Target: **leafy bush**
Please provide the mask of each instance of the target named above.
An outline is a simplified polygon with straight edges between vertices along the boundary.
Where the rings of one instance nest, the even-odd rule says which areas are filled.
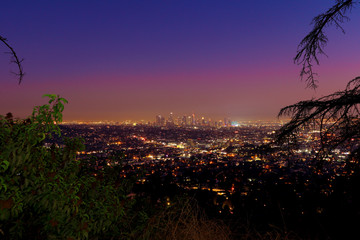
[[[126,226],[126,216],[134,201],[126,198],[128,181],[116,182],[113,178],[107,179],[105,174],[101,171],[95,174],[89,174],[88,167],[76,159],[76,152],[85,148],[81,139],[64,139],[65,145],[61,148],[55,144],[45,145],[45,141],[52,138],[54,134],[60,136],[60,130],[58,125],[62,120],[62,113],[66,100],[55,95],[43,95],[50,98],[49,104],[35,107],[31,116],[26,119],[14,119],[11,114],[0,116],[0,238],[11,239],[76,239],[95,238],[99,236],[103,239],[115,236],[119,237],[128,235],[129,230]],[[112,169],[104,169],[108,172]]]

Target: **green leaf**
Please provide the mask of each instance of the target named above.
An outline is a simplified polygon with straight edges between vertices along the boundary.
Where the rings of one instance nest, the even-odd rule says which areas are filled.
[[[62,101],[64,103],[68,103],[68,101],[64,98],[59,98],[59,101]]]
[[[3,168],[3,171],[6,171],[8,168],[10,164],[10,162],[6,160],[5,160],[1,163],[1,167]]]
[[[56,94],[45,94],[41,97],[49,97],[50,99],[55,100],[57,96]]]

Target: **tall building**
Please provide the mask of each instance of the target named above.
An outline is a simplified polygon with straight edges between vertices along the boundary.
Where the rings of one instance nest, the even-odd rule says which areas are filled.
[[[170,123],[174,123],[173,113],[171,112],[170,112],[168,120]]]
[[[218,127],[223,127],[224,125],[222,120],[219,120],[218,123]]]
[[[181,123],[182,126],[187,126],[187,117],[185,114],[182,118]]]
[[[182,117],[180,116],[178,116],[175,121],[175,125],[180,126],[184,125],[182,123]]]
[[[174,113],[170,112],[168,120],[166,125],[169,126],[174,126],[175,125],[174,120],[173,114]]]
[[[204,117],[201,118],[201,124],[200,122],[201,126],[205,126],[206,125],[206,121]]]
[[[189,116],[187,118],[186,124],[187,126],[191,126],[192,124],[192,118],[193,117]]]
[[[214,125],[214,123],[211,119],[210,117],[208,120],[208,126],[213,127]]]
[[[230,127],[231,125],[231,120],[228,118],[224,118],[224,126],[226,127]]]
[[[155,125],[158,126],[164,126],[165,124],[165,118],[163,116],[159,115],[157,115],[156,118]]]

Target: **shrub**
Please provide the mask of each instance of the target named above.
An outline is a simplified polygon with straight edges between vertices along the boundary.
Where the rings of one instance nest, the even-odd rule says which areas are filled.
[[[172,203],[164,210],[159,212],[151,217],[148,222],[147,228],[145,228],[143,235],[140,239],[151,239],[158,240],[156,239],[183,240],[219,240],[217,239],[226,240],[231,239],[231,233],[228,227],[221,221],[209,219],[192,198],[185,197],[178,198]]]
[[[104,239],[114,236],[120,237],[127,234],[124,219],[133,202],[126,197],[125,181],[115,184],[114,179],[107,179],[103,172],[92,174],[83,170],[88,167],[76,159],[76,152],[85,148],[81,139],[64,139],[65,145],[61,148],[55,144],[45,145],[45,141],[52,138],[54,134],[60,136],[61,134],[58,124],[62,121],[62,113],[66,100],[55,95],[44,95],[50,98],[49,103],[42,106],[35,107],[31,117],[24,119],[14,119],[11,114],[0,116],[0,238],[11,239],[77,239],[94,238],[99,236]],[[103,171],[111,171],[110,168]]]

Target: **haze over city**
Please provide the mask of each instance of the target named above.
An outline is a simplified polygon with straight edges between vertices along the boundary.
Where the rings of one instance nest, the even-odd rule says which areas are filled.
[[[246,120],[275,119],[280,108],[304,99],[322,96],[344,88],[347,82],[357,75],[360,57],[354,49],[358,49],[360,16],[355,14],[345,26],[346,35],[333,26],[326,30],[330,40],[326,50],[328,57],[320,57],[321,65],[315,67],[320,82],[318,90],[306,89],[306,84],[299,79],[300,67],[293,63],[298,43],[311,28],[310,23],[312,18],[327,9],[329,1],[224,1],[193,1],[184,0],[180,1],[34,1],[7,1],[2,3],[0,18],[1,32],[24,60],[23,65],[26,74],[22,83],[18,86],[16,77],[10,73],[17,67],[9,63],[9,55],[3,53],[0,58],[0,114],[11,112],[17,117],[23,117],[31,114],[32,107],[46,102],[41,96],[46,93],[53,93],[70,100],[64,111],[64,121],[94,121],[105,120],[114,121],[135,120],[155,121],[155,115],[168,116],[171,111],[178,116],[194,114],[215,119],[230,118],[237,121]],[[0,50],[7,52],[3,45]]]

